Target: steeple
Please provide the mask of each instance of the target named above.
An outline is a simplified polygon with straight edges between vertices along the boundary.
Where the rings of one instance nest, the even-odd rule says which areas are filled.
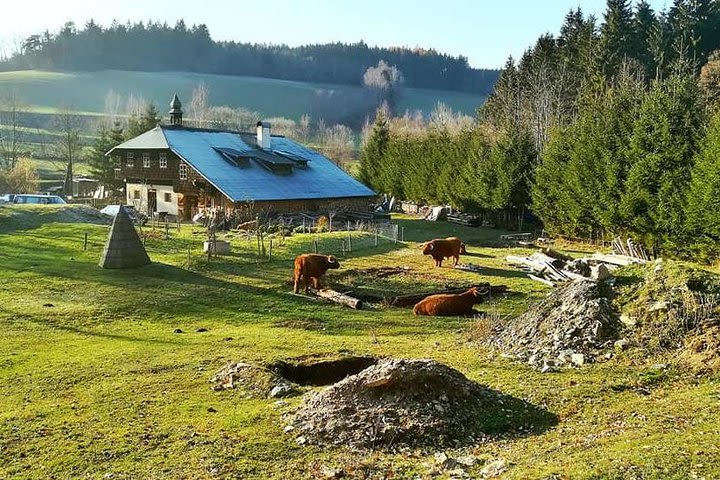
[[[182,106],[177,94],[176,93],[170,103],[171,108],[169,112],[170,116],[170,125],[177,125],[181,126],[183,122],[182,117],[183,113],[181,108]]]

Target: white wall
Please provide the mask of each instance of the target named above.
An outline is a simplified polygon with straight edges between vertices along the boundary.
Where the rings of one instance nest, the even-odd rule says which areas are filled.
[[[174,193],[172,186],[163,185],[141,184],[136,184],[128,183],[126,186],[127,198],[126,200],[128,205],[132,205],[141,212],[147,213],[147,196],[148,190],[156,190],[157,206],[157,212],[164,212],[170,215],[178,215],[178,194]],[[170,193],[170,202],[165,202],[165,194]],[[139,191],[139,199],[134,198],[134,191]]]

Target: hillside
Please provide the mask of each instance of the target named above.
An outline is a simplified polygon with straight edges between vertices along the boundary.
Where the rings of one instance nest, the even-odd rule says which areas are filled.
[[[313,111],[326,102],[329,95],[339,100],[357,95],[363,88],[356,86],[322,84],[289,81],[256,77],[234,76],[178,72],[141,72],[112,70],[96,72],[66,73],[30,70],[26,71],[0,72],[0,91],[14,91],[28,110],[39,112],[49,112],[66,107],[85,113],[102,113],[105,108],[105,99],[110,90],[120,95],[124,103],[131,94],[153,101],[162,113],[173,93],[177,92],[183,100],[189,100],[193,89],[200,83],[205,83],[210,89],[210,104],[244,108],[256,111],[267,117],[281,116],[296,119],[306,113],[313,115]],[[443,102],[453,109],[474,116],[475,109],[485,101],[484,95],[459,92],[412,88],[406,88],[398,106],[398,111],[417,110],[429,113],[437,102]]]

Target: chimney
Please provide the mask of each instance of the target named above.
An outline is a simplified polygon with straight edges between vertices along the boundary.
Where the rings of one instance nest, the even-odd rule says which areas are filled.
[[[265,150],[269,150],[271,147],[271,126],[269,122],[265,121],[257,121],[257,127],[256,136],[257,146]]]

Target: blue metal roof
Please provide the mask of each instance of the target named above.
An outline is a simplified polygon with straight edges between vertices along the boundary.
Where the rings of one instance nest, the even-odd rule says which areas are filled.
[[[249,144],[251,136],[230,132],[167,127],[161,127],[170,149],[190,165],[230,199],[237,202],[244,201],[294,200],[375,196],[374,192],[338,167],[331,161],[319,153],[298,144],[287,138],[275,136],[271,137],[271,151],[263,151]],[[290,175],[281,175],[267,169],[257,162],[252,161],[246,166],[237,166],[223,158],[221,151],[237,153],[254,159],[275,152],[307,160],[307,165],[300,168],[292,168]]]

